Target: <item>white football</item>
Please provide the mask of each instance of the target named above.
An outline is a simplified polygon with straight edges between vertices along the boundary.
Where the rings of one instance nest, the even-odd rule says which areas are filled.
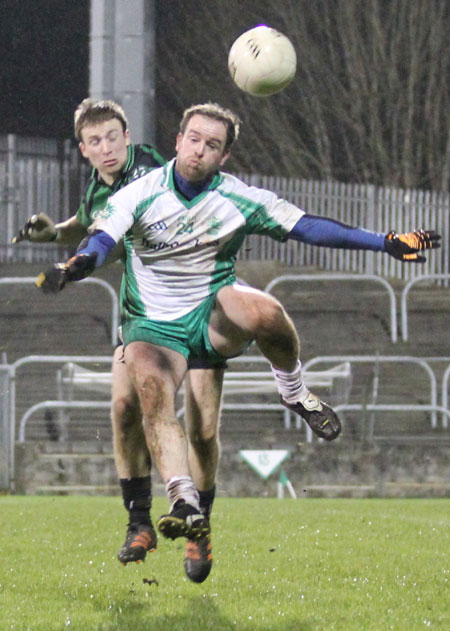
[[[264,25],[260,25],[241,34],[235,41],[231,47],[228,58],[228,66],[231,77],[237,86],[244,91],[254,96],[269,96],[281,91],[292,81],[296,71],[296,52],[291,42],[286,36],[274,29]]]

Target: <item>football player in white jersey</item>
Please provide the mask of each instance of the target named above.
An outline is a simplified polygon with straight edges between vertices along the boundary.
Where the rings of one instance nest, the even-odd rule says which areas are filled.
[[[419,251],[439,247],[440,236],[432,231],[419,230],[401,235],[392,232],[384,235],[309,214],[268,191],[248,186],[238,179],[221,171],[239,131],[239,120],[233,113],[215,104],[208,103],[191,107],[184,112],[176,142],[176,158],[113,195],[94,223],[92,235],[69,261],[54,266],[38,277],[37,284],[45,291],[60,291],[67,282],[82,279],[104,262],[109,251],[123,238],[127,252],[126,287],[122,301],[122,329],[129,374],[139,396],[147,445],[164,482],[171,505],[170,512],[160,517],[157,527],[164,536],[174,539],[181,536],[207,551],[211,530],[208,518],[200,509],[199,496],[192,478],[198,468],[194,459],[189,462],[187,440],[175,414],[175,396],[186,375],[188,359],[194,357],[220,362],[243,352],[253,340],[271,364],[282,404],[303,417],[317,435],[327,440],[334,440],[341,432],[341,423],[332,409],[305,387],[299,355],[300,342],[292,322],[280,302],[263,292],[237,284],[234,269],[235,257],[246,235],[252,233],[265,234],[279,240],[290,238],[320,246],[385,252],[403,261],[418,262],[425,260]],[[202,432],[217,442],[219,409],[207,427],[187,427],[188,433]],[[216,479],[217,459],[210,462],[210,480]],[[219,400],[222,379],[219,375],[216,386]],[[203,476],[209,464],[202,461]]]

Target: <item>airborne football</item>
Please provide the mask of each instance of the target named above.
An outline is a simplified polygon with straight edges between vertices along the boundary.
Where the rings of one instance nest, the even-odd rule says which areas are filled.
[[[295,49],[291,42],[285,35],[274,29],[264,25],[260,25],[241,34],[234,42],[229,52],[228,61],[228,66],[231,77],[237,86],[244,91],[254,96],[261,97],[273,95],[279,92],[289,85],[295,75],[297,62]]]

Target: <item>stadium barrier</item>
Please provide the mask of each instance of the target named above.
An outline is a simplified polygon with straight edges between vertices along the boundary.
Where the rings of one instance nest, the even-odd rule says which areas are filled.
[[[0,491],[5,491],[9,490],[9,472],[11,468],[10,451],[10,442],[9,405],[10,394],[9,385],[9,367],[5,364],[0,364]]]
[[[2,490],[14,490],[15,461],[14,456],[15,439],[21,442],[26,441],[26,429],[30,419],[40,411],[51,409],[67,414],[72,409],[110,409],[111,372],[107,371],[91,371],[80,364],[111,365],[112,358],[108,356],[35,356],[23,357],[11,365],[5,364],[0,365],[0,381],[3,395],[0,399],[0,410],[2,422],[0,428],[3,463],[7,463],[7,469],[3,466],[1,477]],[[434,359],[450,362],[450,358],[422,358],[398,356],[380,356],[343,355],[339,356],[322,356],[311,359],[304,366],[307,384],[335,389],[338,400],[334,407],[339,411],[367,411],[373,414],[386,411],[397,412],[406,411],[431,413],[431,427],[436,427],[437,414],[442,414],[442,428],[448,428],[448,382],[450,378],[450,363],[442,380],[442,401],[440,406],[437,401],[437,380],[428,362]],[[427,373],[429,385],[429,401],[422,405],[412,405],[408,403],[388,403],[350,404],[349,399],[355,363],[372,363],[376,366],[384,362],[404,362],[418,367]],[[278,403],[262,402],[228,401],[233,394],[276,395],[276,388],[267,362],[262,356],[246,356],[246,361],[251,370],[235,369],[240,358],[230,359],[230,369],[225,384],[224,410],[282,411],[285,415],[285,428],[291,428],[290,412]],[[56,364],[56,379],[59,384],[58,399],[38,402],[26,410],[17,426],[16,421],[16,372],[23,365],[38,363]],[[73,400],[76,390],[82,392],[87,386],[108,396],[106,400]],[[319,363],[332,364],[331,368],[312,370]],[[295,428],[304,427],[300,418],[295,415]],[[312,431],[307,427],[307,441],[312,442]],[[261,363],[267,370],[260,370]],[[42,437],[35,440],[46,439]]]
[[[57,384],[58,400],[41,402],[28,409],[20,420],[18,440],[24,442],[27,423],[33,414],[43,409],[56,409],[64,412],[71,409],[86,408],[104,407],[110,406],[109,398],[111,393],[112,375],[111,371],[95,371],[78,364],[83,363],[98,363],[106,361],[104,357],[79,357],[75,358],[67,357],[67,360],[57,372]],[[229,370],[225,373],[223,389],[224,402],[221,409],[231,411],[283,411],[285,429],[292,428],[292,412],[279,403],[270,403],[266,401],[241,402],[229,400],[232,395],[274,395],[278,400],[278,393],[268,361],[262,356],[249,355],[229,360]],[[325,370],[305,371],[305,382],[309,387],[325,388],[330,392],[334,391],[339,400],[345,402],[349,400],[352,382],[351,368],[347,361]],[[100,393],[109,396],[105,406],[103,401],[74,400],[75,393],[80,390]],[[66,436],[66,425],[70,419],[66,414],[60,417],[60,438]],[[300,418],[295,415],[295,427],[300,430],[302,424]],[[306,426],[308,443],[312,441],[312,431]],[[61,362],[61,355],[54,358],[48,356],[47,360]],[[266,370],[254,371],[254,365],[263,366]],[[180,417],[185,410],[180,406],[177,413]],[[37,355],[27,361],[41,361]],[[233,370],[238,365],[247,370]],[[109,364],[112,358],[108,358]]]
[[[442,413],[446,420],[445,426],[443,420],[443,426],[448,427],[448,417],[450,417],[450,411],[445,407],[438,405],[419,405],[402,403],[404,404],[339,404],[334,408],[337,413],[348,411],[361,411],[365,410],[369,412],[381,412],[385,411],[396,412],[400,412],[404,413],[405,411],[420,412],[430,412],[435,419],[437,413]]]
[[[417,365],[427,373],[429,384],[429,403],[425,407],[433,412],[438,408],[437,395],[437,381],[434,373],[426,359],[405,356],[353,355],[338,355],[334,356],[320,356],[307,361],[304,366],[306,384],[310,387],[324,387],[330,390],[334,387],[344,404],[349,400],[352,382],[352,364],[357,363],[409,363]],[[97,371],[82,367],[79,363],[111,363],[111,357],[97,356],[28,356],[17,361],[9,370],[10,375],[26,363],[50,362],[64,364],[57,372],[57,383],[58,399],[51,404],[53,408],[57,407],[70,409],[70,405],[77,402],[73,399],[75,390],[88,390],[103,393],[109,397],[111,391],[112,375],[110,371]],[[224,376],[224,397],[234,394],[276,394],[277,390],[267,360],[260,356],[246,356],[229,360],[230,369]],[[224,403],[224,409],[234,410],[243,410],[247,404],[250,409],[267,409],[267,403],[261,404]],[[239,371],[231,369],[240,362],[249,365],[262,364],[270,370],[262,371],[249,370]],[[442,383],[442,407],[446,409],[448,398],[447,392],[450,370],[450,365],[444,375]],[[14,401],[15,397],[14,380],[12,378],[10,412],[10,416],[15,424]],[[333,367],[323,370],[310,370],[319,363],[332,363]],[[436,415],[432,414],[431,425],[434,429],[437,425]],[[285,418],[285,428],[292,427],[290,418]],[[297,428],[301,426],[300,418],[296,417]],[[276,408],[290,413],[282,405]],[[181,407],[177,413],[183,413]],[[27,409],[27,421],[30,415]],[[98,401],[90,401],[95,405]]]
[[[379,276],[368,274],[335,274],[319,273],[317,274],[290,274],[278,276],[268,283],[264,290],[266,293],[271,293],[275,287],[283,283],[290,282],[301,282],[305,281],[309,282],[330,281],[363,281],[374,282],[385,288],[389,296],[390,308],[390,319],[391,339],[393,343],[397,342],[397,310],[395,293],[389,282]]]
[[[86,284],[96,285],[106,290],[110,297],[112,305],[111,312],[111,345],[115,346],[117,342],[117,336],[119,317],[119,303],[117,294],[113,287],[105,280],[93,277],[89,277],[79,281],[81,285]],[[2,277],[0,280],[0,285],[17,284],[35,284],[36,278],[34,277]]]
[[[228,360],[229,370],[224,374],[223,391],[224,401],[231,395],[273,394],[279,396],[269,363],[263,356],[246,355]],[[61,400],[72,401],[75,389],[81,389],[111,394],[112,372],[99,372],[88,369],[68,361],[57,374],[58,392]],[[308,387],[325,388],[331,392],[334,388],[340,400],[348,401],[351,389],[352,379],[351,369],[349,362],[344,362],[326,370],[305,372],[305,382]],[[281,404],[259,403],[223,402],[222,410],[266,410],[270,409],[283,411],[284,417],[284,424],[287,429],[291,427],[291,412]],[[184,408],[180,407],[177,412],[179,418],[184,412]],[[254,371],[254,366],[262,366],[265,370]],[[312,440],[309,427],[307,427],[308,441]],[[298,422],[296,426],[300,428],[300,419],[296,416]],[[242,370],[236,370],[235,366],[240,366]]]
[[[2,371],[7,370],[7,391],[9,392],[8,401],[8,409],[6,422],[9,441],[7,446],[8,458],[8,490],[14,491],[15,463],[15,444],[17,427],[16,422],[16,377],[18,369],[24,365],[40,363],[49,364],[61,364],[68,360],[82,362],[86,358],[83,356],[60,356],[54,355],[50,356],[40,355],[32,355],[21,358],[12,364],[2,365]],[[106,362],[111,363],[112,359],[110,356],[90,356],[90,361],[99,363]]]
[[[363,355],[337,355],[335,356],[321,356],[313,358],[304,364],[304,370],[306,371],[317,364],[327,362],[346,361],[351,364],[356,363],[371,363],[377,365],[384,363],[407,363],[416,365],[422,368],[427,374],[429,381],[429,403],[425,406],[431,413],[431,428],[437,428],[437,411],[439,407],[437,399],[437,379],[432,369],[429,364],[425,359],[421,358],[406,356]],[[371,411],[376,411],[378,404],[366,404],[365,409],[371,408]],[[405,402],[404,409],[407,404]]]
[[[35,413],[44,410],[55,409],[59,411],[61,410],[78,409],[104,409],[109,410],[111,406],[111,401],[72,401],[50,400],[46,400],[38,403],[30,407],[21,418],[18,430],[18,443],[25,443],[25,432],[28,421]]]
[[[402,337],[404,342],[408,341],[408,322],[407,299],[409,293],[412,287],[420,282],[428,280],[441,280],[450,281],[450,274],[427,274],[415,278],[407,282],[401,293],[401,315]]]
[[[450,375],[450,364],[446,369],[443,376],[442,383],[442,401],[441,405],[444,409],[448,409],[448,387]],[[446,415],[443,421],[443,427],[448,428],[448,419]]]

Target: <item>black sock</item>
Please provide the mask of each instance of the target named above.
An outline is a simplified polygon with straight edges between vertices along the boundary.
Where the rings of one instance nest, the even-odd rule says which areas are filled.
[[[151,483],[151,476],[139,478],[132,478],[120,479],[120,483],[122,491],[122,495],[125,507],[129,512],[129,519],[130,523],[151,524],[150,514],[150,510],[152,502]]]
[[[213,504],[215,497],[216,486],[215,485],[209,490],[203,491],[199,491],[200,505],[200,509],[201,513],[205,515],[209,520],[212,509]]]

